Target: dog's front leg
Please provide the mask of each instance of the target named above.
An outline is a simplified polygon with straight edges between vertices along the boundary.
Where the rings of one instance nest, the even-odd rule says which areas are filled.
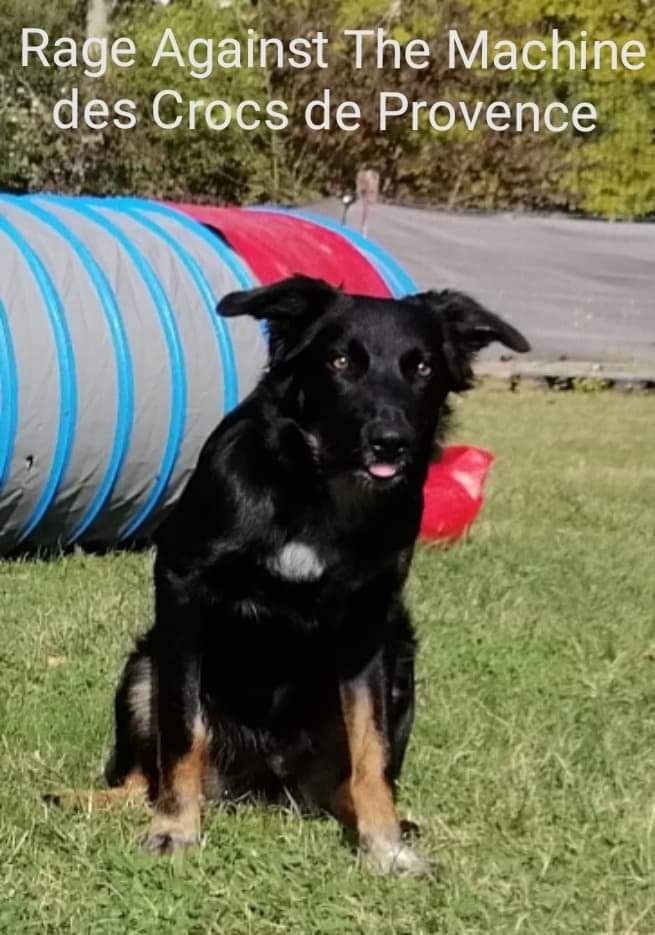
[[[340,684],[341,709],[349,756],[349,775],[338,788],[333,798],[333,811],[342,822],[356,831],[367,863],[374,869],[383,872],[416,875],[424,875],[430,871],[430,865],[403,842],[391,786],[387,778],[388,754],[384,738],[383,721],[385,714],[382,694],[376,687],[375,673],[367,672]]]
[[[207,760],[207,733],[200,706],[200,663],[199,632],[196,624],[171,621],[167,623],[158,620],[158,650],[156,656],[156,688],[158,724],[157,744],[158,752],[158,792],[154,807],[155,813],[145,840],[146,848],[157,853],[171,853],[197,844],[200,839],[200,811],[203,776]]]

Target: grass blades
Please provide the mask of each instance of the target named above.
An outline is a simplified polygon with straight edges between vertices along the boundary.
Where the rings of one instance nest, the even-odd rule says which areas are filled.
[[[152,859],[137,847],[147,817],[134,805],[106,812],[65,812],[43,806],[40,795],[60,787],[97,785],[110,741],[113,687],[133,634],[147,625],[151,610],[150,574],[153,555],[68,556],[59,560],[0,562],[0,931],[10,933],[130,933],[299,933],[374,933],[380,935],[535,933],[542,935],[649,935],[655,931],[655,557],[655,402],[650,397],[478,390],[458,406],[457,440],[488,446],[497,454],[484,511],[469,540],[449,550],[421,547],[407,591],[420,637],[418,714],[401,791],[401,812],[422,821],[421,849],[440,863],[441,875],[433,882],[388,880],[363,873],[332,821],[303,821],[289,810],[213,809],[206,815],[204,847],[180,860]]]

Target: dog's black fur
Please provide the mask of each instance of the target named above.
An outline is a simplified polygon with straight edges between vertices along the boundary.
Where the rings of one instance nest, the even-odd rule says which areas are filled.
[[[529,346],[517,331],[461,293],[429,292],[399,301],[346,295],[318,280],[296,277],[273,286],[227,296],[217,310],[224,316],[247,314],[269,321],[271,363],[254,392],[220,424],[207,442],[181,500],[157,534],[155,624],[130,657],[116,696],[116,744],[107,772],[112,786],[145,776],[156,813],[146,844],[158,852],[188,845],[199,838],[199,795],[262,793],[269,798],[289,794],[306,804],[331,811],[357,831],[371,861],[379,868],[421,873],[425,864],[401,840],[391,794],[401,769],[413,720],[415,639],[402,596],[422,512],[422,489],[447,410],[448,393],[469,388],[473,354],[495,339],[520,352]]]

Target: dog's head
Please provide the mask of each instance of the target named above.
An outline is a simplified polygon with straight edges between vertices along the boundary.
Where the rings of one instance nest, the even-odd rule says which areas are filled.
[[[467,296],[454,291],[428,292],[397,300],[347,295],[319,280],[298,276],[273,285],[228,295],[219,303],[218,312],[227,317],[244,314],[269,321],[270,365],[265,381],[310,438],[326,473],[351,472],[379,490],[395,486],[412,473],[425,471],[447,393],[467,389],[472,381],[471,363],[477,351],[496,340],[519,353],[529,350],[529,344],[517,330]]]

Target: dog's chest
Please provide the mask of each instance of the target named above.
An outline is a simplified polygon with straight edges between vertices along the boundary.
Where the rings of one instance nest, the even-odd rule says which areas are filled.
[[[297,539],[286,543],[266,557],[265,564],[269,572],[277,578],[291,582],[318,582],[323,576],[327,569],[327,562],[316,546]]]

